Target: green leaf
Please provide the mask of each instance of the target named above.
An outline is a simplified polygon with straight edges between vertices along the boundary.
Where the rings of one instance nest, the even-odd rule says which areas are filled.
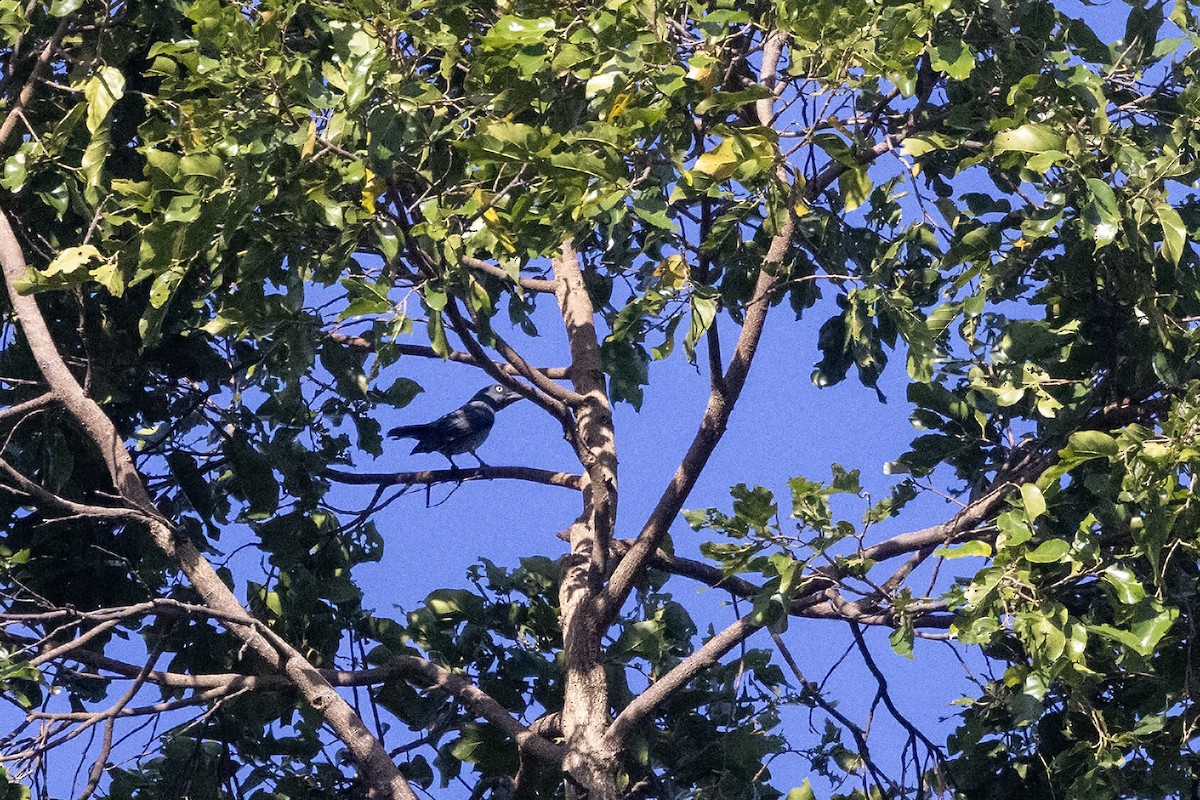
[[[842,198],[846,211],[850,212],[861,206],[870,195],[873,188],[873,184],[868,174],[868,168],[865,164],[845,170],[838,179]]]
[[[1072,434],[1069,438],[1067,447],[1059,454],[1065,457],[1075,456],[1084,458],[1112,457],[1117,455],[1119,449],[1116,439],[1105,433],[1098,431],[1079,431]]]
[[[690,305],[691,311],[688,331],[684,340],[684,351],[690,364],[695,362],[695,349],[700,339],[714,322],[718,305],[718,299],[715,295],[707,296],[695,291],[690,298]]]
[[[1088,178],[1087,184],[1091,193],[1091,201],[1084,207],[1084,219],[1095,239],[1096,248],[1103,248],[1114,241],[1119,231],[1120,218],[1116,196],[1109,184],[1097,178]]]
[[[94,260],[103,260],[100,252],[93,245],[81,245],[63,250],[55,257],[43,272],[47,276],[60,276],[68,278],[82,278],[87,272],[88,265]]]
[[[1127,646],[1142,656],[1150,656],[1161,638],[1170,630],[1179,613],[1175,608],[1164,608],[1156,601],[1147,599],[1142,601],[1136,608],[1134,619],[1128,630],[1105,624],[1086,626],[1089,631],[1097,633]]]
[[[123,96],[125,88],[125,76],[117,69],[110,66],[104,66],[93,75],[84,86],[84,94],[88,104],[87,113],[87,129],[94,134],[106,120],[113,105]]]
[[[507,15],[500,18],[488,32],[484,40],[486,44],[505,46],[535,44],[539,42],[549,33],[555,30],[555,22],[552,18],[546,17],[527,19],[512,15]]]
[[[975,57],[970,47],[959,39],[938,44],[936,48],[927,48],[930,58],[930,66],[936,71],[945,73],[950,77],[956,80],[964,80],[969,76],[975,64]]]
[[[906,624],[893,630],[889,635],[889,642],[894,652],[906,658],[913,659],[913,653],[914,631],[911,624]]]
[[[1012,152],[1037,153],[1048,151],[1060,151],[1064,149],[1065,143],[1064,138],[1053,129],[1045,125],[1031,123],[997,133],[993,141],[993,147],[996,153]]]
[[[1121,603],[1128,605],[1134,605],[1142,601],[1146,596],[1145,589],[1129,569],[1115,565],[1105,568],[1103,577],[1116,591],[1118,599]]]
[[[63,17],[73,13],[83,6],[83,0],[52,0],[49,11],[52,16],[59,17]]]
[[[1185,251],[1187,239],[1187,229],[1178,212],[1168,203],[1164,201],[1160,201],[1155,204],[1155,208],[1163,233],[1162,254],[1173,264],[1177,266]]]
[[[809,779],[805,778],[799,787],[792,788],[785,797],[785,800],[816,800],[815,794],[811,786]]]
[[[13,192],[17,191],[24,186],[27,175],[27,154],[24,150],[20,150],[5,161],[2,180],[0,180],[0,186]]]
[[[1026,553],[1025,557],[1027,561],[1035,563],[1051,563],[1061,561],[1069,552],[1071,548],[1067,541],[1060,539],[1051,539],[1041,543],[1033,550]]]
[[[1021,485],[1020,490],[1022,501],[1028,521],[1032,523],[1039,517],[1046,512],[1047,506],[1041,490],[1034,483],[1028,483]]]

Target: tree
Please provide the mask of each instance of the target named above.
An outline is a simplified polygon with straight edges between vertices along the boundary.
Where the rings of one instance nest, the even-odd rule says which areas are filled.
[[[698,3],[427,0],[423,2],[0,0],[4,109],[0,257],[7,295],[0,358],[4,692],[23,718],[2,740],[11,796],[50,792],[47,760],[91,736],[79,797],[404,797],[468,773],[475,797],[779,797],[766,765],[778,753],[804,751],[815,779],[839,796],[1162,797],[1193,786],[1196,560],[1198,261],[1191,245],[1200,211],[1186,189],[1197,177],[1196,21],[1188,4],[1132,6],[1117,44],[1045,0]],[[708,541],[697,548],[668,535],[734,413],[769,314],[824,315],[814,381],[826,386],[855,373],[871,398],[890,357],[903,356],[917,437],[891,465],[895,490],[854,519],[834,517],[832,495],[861,499],[860,466],[792,480],[787,522],[769,488],[734,485],[731,508],[685,512]],[[403,620],[364,607],[354,570],[385,551],[373,515],[416,488],[478,480],[546,483],[580,494],[580,515],[565,528],[570,554],[552,561],[543,545],[516,567],[482,563],[472,590],[438,590]],[[404,371],[412,357],[466,362],[527,397],[560,426],[581,467],[577,475],[519,465],[374,475],[346,468],[381,450],[379,410],[405,406],[421,388]],[[647,520],[622,518],[615,403],[641,404],[652,361],[679,357],[703,363],[712,389],[693,441]],[[919,637],[941,638],[992,667],[942,745],[901,715],[861,630],[883,625],[901,654]],[[849,627],[883,705],[909,735],[899,775],[871,755],[868,729],[804,675],[783,634],[797,616]],[[732,595],[747,611],[704,634],[676,593],[699,582]],[[939,523],[880,538],[872,530],[930,492],[958,498],[961,508]],[[567,338],[569,363],[538,367],[521,355],[551,316]],[[778,723],[789,705],[829,721],[816,745]],[[337,499],[347,483],[376,487],[368,504],[346,511]],[[244,541],[265,554],[261,573],[229,559]],[[149,750],[121,757],[124,737],[150,723]]]

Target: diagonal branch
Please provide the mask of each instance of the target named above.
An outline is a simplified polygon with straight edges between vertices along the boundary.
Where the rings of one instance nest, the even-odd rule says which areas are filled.
[[[631,548],[616,567],[600,601],[605,623],[610,623],[620,611],[637,578],[661,543],[725,432],[730,416],[743,388],[758,346],[770,306],[770,299],[779,281],[772,268],[782,262],[791,244],[794,228],[794,219],[790,212],[780,230],[770,243],[751,298],[747,306],[742,329],[724,375],[713,379],[708,403],[690,447]],[[769,35],[764,47],[761,73],[766,81],[773,81],[787,36],[777,31]],[[761,101],[757,109],[762,124],[769,125],[771,114],[771,101]],[[781,164],[779,169],[780,177],[786,184],[787,176]]]
[[[628,736],[653,713],[658,706],[705,669],[714,664],[727,653],[762,627],[762,623],[751,621],[753,617],[742,617],[711,638],[693,653],[630,702],[615,718],[605,737],[612,747],[620,748]]]
[[[447,305],[445,310],[453,328],[465,346],[469,354],[475,358],[477,365],[495,380],[531,400],[544,409],[557,419],[566,427],[570,420],[569,405],[555,396],[542,391],[538,391],[522,383],[509,375],[487,356],[482,346],[469,329],[466,321],[457,307],[456,301],[452,299]],[[554,386],[557,394],[566,390],[543,376],[544,380]]]
[[[392,342],[387,345],[402,355],[441,360],[481,367],[480,361],[470,353],[454,350],[444,354],[438,353],[431,346]],[[329,332],[324,335],[329,340],[348,347],[363,351],[374,352],[376,345],[369,335],[356,336],[337,332]],[[564,380],[569,378],[569,369],[560,367],[530,367],[551,380]],[[492,365],[498,370],[510,376],[522,374],[511,364],[492,361]]]
[[[27,80],[0,127],[0,146],[7,142],[17,123],[23,116],[24,110],[32,100],[35,91],[49,69],[51,61],[57,53],[61,42],[75,16],[73,13],[63,17],[42,50]]]

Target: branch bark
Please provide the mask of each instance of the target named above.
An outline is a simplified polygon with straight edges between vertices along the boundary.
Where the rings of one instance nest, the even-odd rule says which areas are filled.
[[[564,564],[560,595],[566,679],[562,726],[569,752],[563,766],[570,780],[570,794],[581,794],[591,800],[616,800],[616,752],[604,735],[609,723],[609,698],[602,642],[607,627],[597,604],[607,566],[617,509],[617,455],[612,417],[594,319],[595,310],[585,284],[577,253],[569,241],[563,242],[560,256],[553,261],[557,298],[570,350],[573,389],[583,399],[576,408],[574,446],[585,471],[583,483],[583,513],[568,530],[571,552]]]
[[[770,306],[770,299],[779,281],[770,267],[781,263],[791,244],[794,230],[794,217],[789,213],[780,231],[771,240],[750,301],[747,305],[743,325],[728,367],[722,376],[713,376],[708,404],[690,447],[631,548],[616,567],[600,601],[600,608],[606,625],[615,619],[638,577],[660,545],[725,432],[730,416],[743,388],[759,343]],[[786,35],[777,30],[768,35],[764,46],[761,71],[762,81],[768,88],[773,86]],[[773,100],[758,101],[756,108],[761,124],[769,125],[773,116]],[[779,177],[787,184],[787,172],[779,165]]]
[[[574,474],[527,467],[513,466],[489,467],[417,471],[393,473],[354,473],[328,468],[323,474],[334,482],[351,485],[372,485],[383,486],[406,485],[432,485],[442,483],[459,483],[476,480],[511,479],[581,490],[582,477]]]

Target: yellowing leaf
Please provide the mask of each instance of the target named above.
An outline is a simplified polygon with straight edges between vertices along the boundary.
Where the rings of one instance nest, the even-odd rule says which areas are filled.
[[[310,118],[306,139],[301,148],[301,159],[307,159],[314,151],[317,138],[317,127],[315,119]]]
[[[617,95],[607,116],[608,120],[612,121],[622,114],[629,104],[633,96],[633,92],[629,91],[625,91]]]
[[[70,276],[79,271],[86,266],[93,260],[102,260],[102,255],[93,245],[82,245],[68,248],[60,252],[47,267],[43,274],[48,276],[57,275]]]
[[[867,166],[864,165],[845,170],[838,179],[844,205],[847,212],[853,211],[864,203],[872,190],[873,184],[868,174]]]
[[[706,175],[716,182],[725,180],[732,176],[740,164],[740,160],[730,139],[724,139],[715,149],[702,154],[697,160],[690,173]]]
[[[678,289],[682,287],[688,278],[688,267],[684,258],[676,253],[664,259],[655,267],[654,275],[661,280],[664,286],[673,289]]]
[[[941,547],[934,551],[934,556],[952,559],[967,557],[991,557],[993,548],[986,542],[978,540],[973,540],[956,547]]]
[[[517,251],[511,237],[507,231],[503,230],[502,221],[495,209],[489,206],[481,212],[481,217],[494,234],[502,247],[510,254]]]
[[[363,186],[360,204],[365,211],[370,214],[375,214],[377,199],[387,187],[387,182],[367,168],[366,173],[366,179]]]
[[[1060,151],[1064,149],[1064,137],[1048,126],[1040,124],[1027,124],[997,133],[993,141],[994,150],[999,153],[1012,151],[1030,153],[1040,153],[1048,151]]]

